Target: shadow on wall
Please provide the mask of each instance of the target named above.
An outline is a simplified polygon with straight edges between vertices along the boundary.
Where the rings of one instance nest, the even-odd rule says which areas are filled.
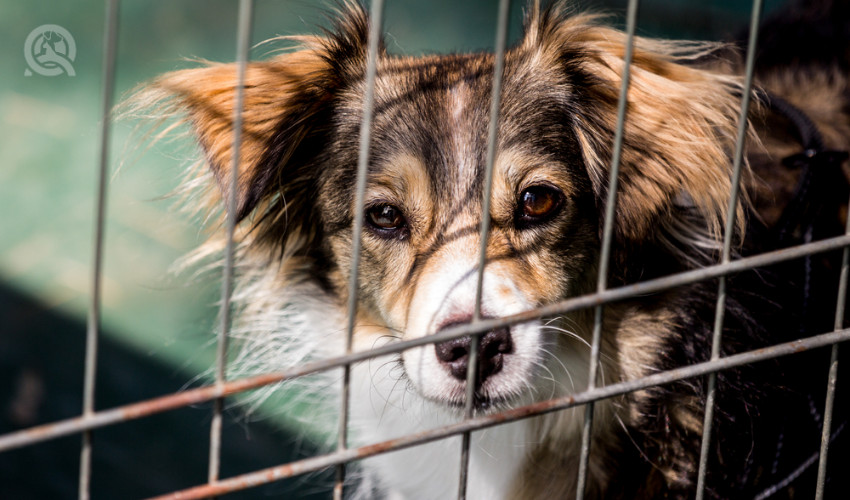
[[[3,320],[0,338],[0,434],[79,415],[82,407],[82,374],[79,368],[84,357],[85,324],[44,308],[35,301],[0,285],[0,316]],[[140,498],[206,482],[210,409],[205,406],[183,409],[99,430],[94,435],[92,498]],[[80,435],[76,435],[0,454],[0,498],[75,498],[77,493]],[[103,409],[180,390],[191,377],[140,353],[122,347],[103,336],[100,347],[97,389],[98,408]],[[222,478],[314,455],[317,451],[287,432],[260,423],[253,423],[248,427],[238,423],[238,409],[225,420],[222,456]],[[280,482],[233,495],[227,498],[326,498],[330,497],[331,473]]]

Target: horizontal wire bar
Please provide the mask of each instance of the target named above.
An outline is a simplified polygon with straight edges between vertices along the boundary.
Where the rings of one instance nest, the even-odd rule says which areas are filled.
[[[302,474],[317,471],[343,463],[427,443],[472,431],[512,422],[534,416],[557,411],[655,386],[660,386],[674,382],[744,365],[789,355],[850,340],[850,328],[797,340],[662,372],[638,379],[621,382],[571,395],[548,400],[493,414],[465,420],[458,423],[413,434],[394,439],[309,458],[225,479],[213,484],[207,484],[163,495],[152,500],[174,500],[196,499],[238,491]]]
[[[836,250],[850,246],[850,234],[794,247],[744,258],[725,264],[721,264],[621,287],[609,289],[601,293],[585,295],[540,308],[501,318],[483,319],[478,323],[454,326],[434,335],[404,341],[348,355],[311,362],[289,370],[239,379],[222,384],[197,388],[99,412],[89,417],[78,417],[25,429],[0,436],[0,452],[47,440],[102,427],[224,397],[318,372],[428,344],[448,341],[478,332],[535,320],[541,317],[559,314],[654,293],[759,267],[771,265],[813,254]]]
[[[228,396],[275,383],[287,378],[278,373],[235,380],[223,384],[206,386],[94,413],[90,416],[82,416],[33,427],[0,436],[0,452],[85,431],[104,427],[210,401],[219,398]]]

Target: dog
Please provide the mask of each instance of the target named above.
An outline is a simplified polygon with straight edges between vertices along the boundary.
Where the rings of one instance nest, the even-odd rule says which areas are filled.
[[[727,220],[733,220],[735,254],[750,255],[842,233],[846,210],[850,112],[846,42],[821,46],[817,62],[804,50],[786,64],[775,48],[794,27],[809,26],[788,13],[765,24],[757,68],[740,203],[728,209],[743,84],[743,50],[734,44],[676,42],[635,37],[607,285],[617,287],[718,263]],[[325,35],[296,37],[297,49],[247,66],[236,193],[230,192],[236,65],[216,64],[164,74],[131,99],[131,109],[182,117],[199,142],[203,159],[188,184],[198,189],[189,202],[220,212],[231,193],[236,198],[236,311],[232,333],[242,343],[232,376],[285,369],[344,353],[352,255],[355,183],[367,59],[368,15],[359,4],[347,3]],[[511,315],[595,291],[627,37],[597,16],[573,13],[560,2],[543,8],[535,1],[527,6],[523,36],[506,52],[480,313],[484,319]],[[355,352],[431,335],[474,320],[481,218],[494,55],[483,53],[410,57],[393,55],[379,48],[353,343]],[[711,498],[809,497],[816,467],[827,359],[819,352],[800,374],[800,357],[720,372],[706,490]],[[585,494],[590,498],[689,498],[696,485],[707,388],[699,377],[596,401]],[[469,337],[414,348],[352,365],[351,401],[352,444],[372,443],[460,421],[464,413],[470,341]],[[472,407],[479,416],[587,389],[594,311],[582,310],[483,332]],[[718,285],[711,280],[604,305],[598,385],[634,379],[709,359]],[[576,407],[472,433],[468,485],[469,498],[574,498],[585,407]],[[833,329],[838,265],[834,253],[731,276],[723,328],[723,356]],[[451,498],[459,490],[459,436],[366,459],[353,488],[364,498]],[[794,123],[778,104],[799,112],[822,136],[828,169],[780,162],[805,150]],[[339,371],[304,382],[329,414],[338,404]],[[844,395],[839,395],[831,462],[834,470],[848,456],[842,435]],[[834,23],[846,6],[838,1],[817,3],[819,19]],[[218,232],[195,256],[195,261],[221,253],[224,241]],[[817,194],[800,195],[804,176],[819,175]],[[840,492],[845,478],[831,473],[828,487]]]

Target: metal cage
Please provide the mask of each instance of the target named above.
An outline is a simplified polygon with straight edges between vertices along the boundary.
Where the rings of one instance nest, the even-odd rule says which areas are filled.
[[[544,413],[585,405],[585,412],[577,497],[583,498],[595,401],[691,377],[708,376],[708,393],[696,498],[704,496],[707,458],[712,432],[716,372],[823,346],[832,346],[825,413],[818,470],[817,497],[822,499],[838,364],[838,344],[850,338],[850,329],[843,329],[850,248],[850,227],[845,235],[759,255],[733,260],[731,252],[734,217],[727,218],[721,261],[709,267],[611,289],[606,281],[610,256],[620,154],[622,147],[631,57],[639,1],[629,0],[626,27],[628,40],[611,169],[596,293],[568,299],[539,309],[496,319],[480,318],[481,294],[489,218],[482,218],[477,301],[473,323],[451,327],[437,335],[396,343],[365,352],[351,352],[361,240],[354,238],[349,310],[347,351],[344,356],[307,363],[297,369],[226,381],[225,372],[233,270],[234,209],[228,210],[228,247],[222,287],[222,309],[214,384],[106,410],[94,411],[96,358],[99,330],[103,233],[111,110],[113,103],[119,0],[107,0],[105,38],[99,173],[91,299],[86,344],[84,406],[80,416],[0,436],[0,452],[72,434],[83,434],[78,498],[89,498],[92,433],[97,429],[204,402],[215,402],[211,427],[208,483],[165,495],[160,498],[201,498],[219,495],[334,466],[337,471],[334,498],[342,498],[346,464],[351,461],[452,436],[462,435],[460,497],[464,499],[470,432]],[[467,396],[466,418],[462,422],[385,442],[350,449],[347,438],[349,367],[354,363],[420,345],[437,343],[551,315],[591,308],[595,314],[588,390],[487,416],[472,416],[472,398]],[[341,366],[344,371],[338,444],[336,451],[238,476],[219,478],[219,465],[223,400],[238,393]],[[612,302],[715,278],[719,282],[711,360],[638,379],[596,387],[603,307]],[[721,358],[720,350],[727,275],[837,249],[844,249],[833,332]],[[361,132],[356,194],[355,235],[362,230],[365,176],[370,136],[377,50],[382,24],[383,0],[372,1],[366,80],[367,90]],[[496,38],[496,62],[493,83],[483,211],[488,212],[498,121],[498,114],[510,0],[500,0]],[[729,213],[734,213],[738,196],[757,39],[763,1],[753,0],[745,80],[747,91],[743,93],[734,161],[734,193],[729,202]],[[235,186],[241,127],[242,90],[252,28],[253,0],[239,0],[237,53],[239,86],[236,95],[232,177]],[[476,366],[476,342],[472,342],[471,363]],[[235,207],[235,189],[230,189],[229,207]]]

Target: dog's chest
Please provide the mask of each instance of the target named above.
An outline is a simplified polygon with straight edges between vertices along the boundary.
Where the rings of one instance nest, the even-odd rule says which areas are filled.
[[[454,423],[459,420],[436,405],[423,399],[408,387],[404,380],[398,380],[397,367],[391,359],[379,358],[354,368],[352,384],[352,427],[356,429],[357,444],[375,443]],[[364,460],[365,484],[384,493],[388,499],[416,499],[451,498],[457,495],[460,467],[461,438],[457,436]],[[507,497],[529,451],[530,443],[529,421],[521,421],[472,433],[470,456],[468,497],[475,499],[499,499]]]

